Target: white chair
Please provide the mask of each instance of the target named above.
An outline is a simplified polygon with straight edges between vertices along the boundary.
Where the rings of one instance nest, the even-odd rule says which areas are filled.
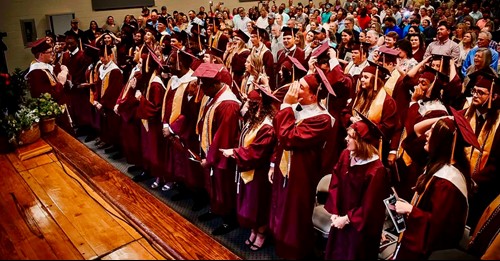
[[[316,205],[313,211],[312,220],[314,227],[324,238],[328,238],[331,226],[331,214],[324,209],[324,205],[328,196],[328,191],[332,175],[333,174],[326,174],[320,181],[317,186],[316,195]]]

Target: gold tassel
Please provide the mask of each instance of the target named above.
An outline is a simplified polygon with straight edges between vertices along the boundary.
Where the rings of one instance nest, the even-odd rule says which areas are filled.
[[[107,46],[108,45],[104,45],[104,54],[106,58],[108,57]]]
[[[295,80],[295,69],[292,63],[292,82],[296,81]]]
[[[458,126],[456,130],[455,130],[452,144],[452,148],[450,160],[450,164],[452,164],[454,159],[454,152],[456,144],[457,138]]]
[[[149,73],[149,65],[150,55],[149,52],[146,60],[146,65],[145,69],[146,73]]]
[[[180,52],[178,49],[177,53],[176,62],[176,70],[180,70],[180,66],[179,61]]]
[[[493,80],[490,87],[490,91],[488,105],[488,109],[492,109],[491,108],[493,93],[493,89],[495,81]]]
[[[383,141],[382,137],[379,138],[379,142],[378,151],[379,159],[382,160],[382,153]]]
[[[444,60],[444,56],[441,56],[441,61],[439,69],[439,72],[442,72],[443,64]]]
[[[359,90],[361,83],[359,78],[357,81],[355,92],[356,91],[357,94],[359,91]]]
[[[375,91],[377,91],[378,87],[377,84],[378,86],[378,74],[379,70],[377,65],[375,75],[374,90]]]

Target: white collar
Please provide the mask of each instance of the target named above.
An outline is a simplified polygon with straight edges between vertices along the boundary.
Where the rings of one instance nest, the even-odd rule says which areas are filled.
[[[73,52],[70,52],[71,56],[73,56],[79,52],[79,48],[77,46]]]
[[[99,69],[99,76],[102,81],[106,75],[110,72],[115,69],[117,69],[121,71],[117,65],[112,61],[109,62],[109,63],[105,65],[103,64]]]
[[[302,109],[299,111],[297,111],[297,107],[299,103],[291,105],[293,109],[295,116],[296,122],[309,118],[323,114],[329,115],[331,119],[331,120],[332,127],[335,121],[335,119],[330,115],[328,111],[322,108],[316,103],[315,103],[308,105],[300,105]]]
[[[353,156],[353,152],[351,150],[350,155],[350,166],[359,166],[364,165],[377,160],[379,159],[379,156],[377,154],[373,154],[372,157],[365,160],[361,159],[358,158]]]
[[[173,75],[172,78],[172,82],[170,87],[173,91],[181,85],[192,81],[193,80],[197,80],[197,77],[194,77],[192,76],[193,72],[190,68],[190,70],[180,78],[177,77],[179,76]]]
[[[26,77],[31,71],[39,69],[44,70],[49,70],[52,75],[53,73],[53,65],[47,63],[41,62],[37,60],[35,63],[31,64],[28,73],[27,72]]]

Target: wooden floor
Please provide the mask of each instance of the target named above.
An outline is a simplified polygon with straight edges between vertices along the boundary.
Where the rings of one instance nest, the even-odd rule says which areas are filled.
[[[59,130],[53,134],[44,138],[54,151],[21,162],[15,153],[0,156],[0,256],[4,259],[154,259],[241,259],[153,196],[65,132]]]

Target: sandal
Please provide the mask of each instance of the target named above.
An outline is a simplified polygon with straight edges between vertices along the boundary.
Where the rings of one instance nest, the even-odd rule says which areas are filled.
[[[253,244],[255,241],[257,236],[256,235],[252,230],[251,234],[248,239],[245,240],[245,245],[249,246],[253,245]]]
[[[266,236],[263,234],[257,233],[257,237],[256,236],[255,242],[250,245],[250,250],[254,251],[258,251],[259,250],[263,247],[264,247],[266,240]],[[260,245],[256,244],[257,240],[258,239],[256,238],[261,239],[261,243]]]
[[[159,187],[160,186],[160,182],[159,179],[156,179],[150,187],[153,189],[155,189]]]

